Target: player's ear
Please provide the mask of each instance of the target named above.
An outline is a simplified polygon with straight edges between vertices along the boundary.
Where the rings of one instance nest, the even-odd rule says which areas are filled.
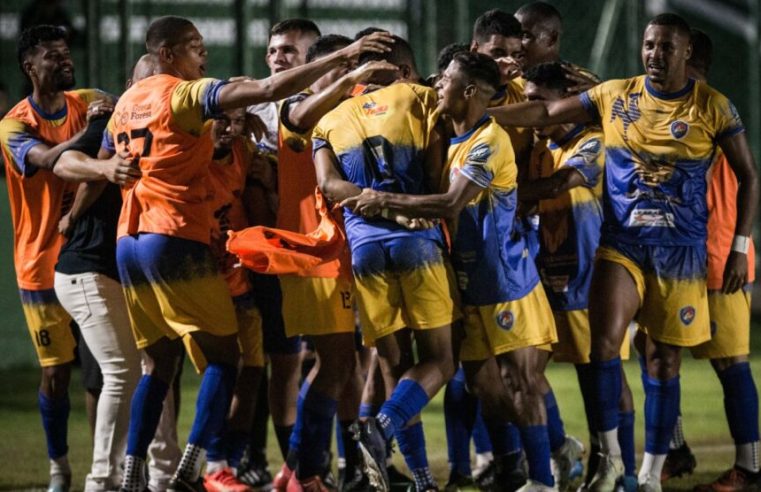
[[[479,46],[478,42],[474,39],[473,39],[469,48],[471,52],[477,52],[479,47]]]
[[[692,52],[693,47],[691,42],[689,42],[685,50],[685,60],[689,60],[691,58]]]
[[[476,84],[472,83],[469,83],[465,88],[463,92],[464,96],[469,99],[474,97],[477,93],[478,92],[478,88]]]
[[[171,48],[167,46],[161,46],[158,51],[158,55],[159,61],[168,63],[172,62],[174,58],[174,54]]]
[[[24,73],[31,79],[33,78],[33,73],[36,77],[36,70],[34,67],[33,63],[27,59],[22,63],[22,68]]]
[[[547,45],[552,46],[556,45],[559,41],[560,33],[556,30],[552,30],[548,33],[549,41]]]

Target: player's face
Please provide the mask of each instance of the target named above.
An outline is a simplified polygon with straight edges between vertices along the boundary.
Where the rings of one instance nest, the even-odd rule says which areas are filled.
[[[641,55],[644,68],[652,83],[666,86],[676,82],[683,82],[686,64],[691,52],[691,47],[689,39],[672,26],[649,25],[644,34]]]
[[[522,46],[525,53],[525,67],[527,68],[543,62],[552,58],[553,52],[551,45],[551,34],[545,30],[537,23],[522,22],[523,31],[522,42]]]
[[[173,56],[172,64],[182,78],[186,80],[195,80],[204,77],[206,71],[207,51],[203,42],[203,38],[195,27],[190,27],[181,41],[171,48]]]
[[[476,45],[476,52],[484,54],[496,60],[496,59],[509,57],[522,66],[525,60],[525,53],[522,46],[522,39],[517,37],[506,37],[498,34],[494,34],[489,37],[487,41]]]
[[[302,65],[306,63],[306,54],[309,47],[316,39],[313,33],[303,33],[300,31],[290,31],[285,33],[273,35],[270,39],[267,50],[266,62],[272,74],[278,73],[282,71]]]
[[[74,67],[69,48],[67,44],[64,40],[58,40],[40,43],[34,53],[29,59],[27,70],[32,80],[36,80],[39,86],[52,90],[57,91],[67,90],[73,88],[75,84]]]
[[[467,104],[464,96],[464,92],[467,82],[462,74],[456,61],[452,61],[444,72],[440,76],[435,86],[438,98],[438,109],[445,115],[453,115],[457,116],[463,112]]]
[[[555,101],[563,98],[564,94],[559,90],[548,88],[544,86],[538,85],[532,82],[526,82],[524,90],[524,94],[529,101]],[[541,139],[546,138],[554,132],[556,126],[548,126],[546,127],[538,127],[534,128],[534,133]]]

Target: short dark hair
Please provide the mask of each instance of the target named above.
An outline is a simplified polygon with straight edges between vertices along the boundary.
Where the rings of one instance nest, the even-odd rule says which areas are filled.
[[[524,79],[527,81],[543,87],[564,92],[568,88],[572,86],[573,82],[566,77],[562,63],[558,62],[548,62],[536,65],[527,70],[523,75]]]
[[[474,79],[486,83],[496,91],[499,90],[501,78],[499,67],[495,61],[487,55],[475,52],[466,51],[460,52],[454,54],[452,61],[456,63],[459,70],[465,74],[470,79]]]
[[[474,24],[473,35],[474,40],[479,43],[487,41],[493,35],[500,35],[506,37],[522,37],[522,28],[520,22],[511,14],[499,9],[493,9],[486,12],[477,18]]]
[[[532,19],[545,21],[548,20],[552,20],[562,23],[562,17],[559,11],[552,5],[546,2],[540,1],[528,3],[520,7],[516,12],[516,16],[519,15],[528,17]]]
[[[652,25],[673,27],[681,34],[690,39],[691,33],[691,28],[685,19],[678,15],[673,13],[663,13],[656,16],[648,22],[648,26]]]
[[[67,31],[59,27],[51,25],[38,25],[27,28],[22,32],[17,44],[17,57],[20,69],[23,73],[23,64],[27,57],[34,52],[40,43],[43,43],[62,40],[68,41]]]
[[[310,62],[320,57],[327,55],[347,46],[351,44],[352,40],[346,36],[335,34],[330,34],[319,37],[308,49],[306,55],[306,62]]]
[[[163,46],[172,46],[180,42],[188,29],[195,26],[189,19],[177,16],[169,15],[160,17],[151,22],[146,33],[146,48],[149,53],[154,54],[158,54],[159,49]]]
[[[380,27],[370,26],[359,31],[355,34],[354,39],[355,41],[367,35],[377,32],[386,32],[386,29],[378,28]]]
[[[311,33],[317,37],[321,36],[321,32],[315,23],[309,19],[297,18],[282,20],[271,27],[269,37],[295,31],[301,32],[302,34]]]
[[[416,68],[414,53],[408,42],[404,39],[396,35],[393,35],[394,43],[390,45],[391,51],[383,53],[368,52],[362,53],[359,57],[358,63],[361,65],[370,61],[383,60],[387,61],[392,64],[399,66],[405,64],[410,66]]]
[[[696,29],[692,29],[691,34],[692,54],[686,63],[699,71],[706,77],[712,65],[713,44],[711,38],[703,31]]]
[[[464,43],[451,43],[443,48],[439,53],[437,59],[437,68],[439,73],[443,72],[450,64],[455,54],[466,51],[469,51],[469,45]]]

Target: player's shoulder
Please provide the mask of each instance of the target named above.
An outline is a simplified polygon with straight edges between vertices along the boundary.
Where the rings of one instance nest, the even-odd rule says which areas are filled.
[[[104,100],[115,101],[116,97],[107,92],[97,88],[83,88],[65,92],[66,97],[81,101],[86,105],[97,100]]]
[[[492,157],[508,151],[508,149],[511,149],[509,136],[505,130],[490,117],[478,123],[477,127],[457,138],[452,140],[452,144],[461,143],[465,146],[470,159],[474,155],[480,159],[485,161]]]
[[[27,124],[31,124],[35,121],[33,107],[29,97],[26,97],[21,100],[8,111],[0,123],[8,121],[7,122],[12,125],[19,121]]]

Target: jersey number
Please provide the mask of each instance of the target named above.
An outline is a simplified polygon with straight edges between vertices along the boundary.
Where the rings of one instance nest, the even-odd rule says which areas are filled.
[[[148,128],[138,128],[136,129],[131,129],[129,135],[125,132],[122,132],[117,135],[117,143],[122,143],[126,146],[128,146],[131,139],[144,138],[143,148],[140,157],[146,157],[150,155],[153,136],[151,132]]]
[[[35,336],[36,342],[39,347],[48,347],[51,343],[50,335],[48,330],[42,328],[42,330],[35,332]]]

